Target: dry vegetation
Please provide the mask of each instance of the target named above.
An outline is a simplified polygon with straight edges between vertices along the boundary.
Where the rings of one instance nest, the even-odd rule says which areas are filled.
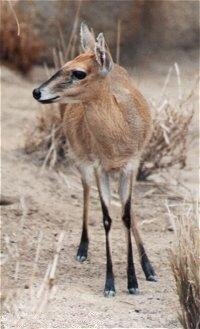
[[[181,312],[179,315],[179,319],[182,325],[186,329],[196,329],[200,327],[200,296],[199,263],[199,241],[198,218],[196,214],[191,209],[186,207],[185,212],[181,209],[181,214],[178,215],[176,226],[176,240],[177,244],[171,252],[171,266],[175,280],[176,284],[176,288],[181,308]]]
[[[43,44],[33,27],[34,11],[30,11],[30,15],[26,15],[23,11],[18,2],[13,3],[13,2],[3,0],[1,3],[1,18],[0,37],[1,53],[0,57],[1,61],[23,73],[27,73],[38,60],[42,53],[43,48]]]
[[[195,85],[193,89],[186,95],[182,96],[181,91],[180,76],[178,64],[176,62],[173,67],[170,68],[164,84],[159,103],[157,104],[152,104],[154,120],[153,121],[153,132],[149,143],[143,153],[138,173],[138,180],[144,180],[155,171],[169,168],[175,165],[179,165],[181,169],[186,166],[187,148],[189,143],[188,138],[189,126],[194,113],[193,105],[191,99],[197,86]],[[177,77],[178,84],[177,91],[178,99],[174,105],[172,101],[168,100],[163,96],[166,88],[170,80],[170,76],[174,67]]]
[[[64,161],[66,161],[67,147],[67,142],[64,135],[62,131],[62,113],[60,107],[56,105],[50,105],[43,109],[43,107],[41,113],[38,117],[34,127],[28,127],[25,138],[25,150],[27,154],[30,154],[37,151],[37,157],[39,161],[43,163],[44,166],[48,165],[52,168],[59,165]]]

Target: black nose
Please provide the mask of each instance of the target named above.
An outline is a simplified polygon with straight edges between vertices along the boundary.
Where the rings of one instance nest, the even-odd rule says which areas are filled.
[[[33,91],[33,97],[37,100],[39,100],[41,96],[41,92],[40,92],[39,88],[35,89]]]

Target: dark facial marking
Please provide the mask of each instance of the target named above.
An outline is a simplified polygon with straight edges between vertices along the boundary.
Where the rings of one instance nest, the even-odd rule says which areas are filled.
[[[52,77],[42,84],[39,88],[42,88],[48,85],[49,83],[58,78],[62,75],[63,71],[61,70],[60,70],[56,72]]]

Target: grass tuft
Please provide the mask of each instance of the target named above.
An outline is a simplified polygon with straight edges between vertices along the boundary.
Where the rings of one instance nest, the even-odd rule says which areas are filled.
[[[200,284],[199,249],[200,245],[199,240],[199,232],[198,227],[197,216],[191,209],[187,209],[185,212],[178,216],[178,219],[176,225],[176,244],[171,251],[171,267],[175,281],[176,285],[176,291],[178,295],[181,308],[181,312],[179,314],[179,319],[182,325],[186,329],[196,329],[200,327]]]

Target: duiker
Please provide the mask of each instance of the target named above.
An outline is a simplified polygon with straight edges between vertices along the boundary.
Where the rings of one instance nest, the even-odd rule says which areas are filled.
[[[81,239],[77,254],[77,260],[83,262],[87,257],[89,240],[88,235],[88,210],[91,182],[93,172],[95,176],[102,208],[106,247],[106,275],[104,292],[105,296],[115,296],[115,287],[113,269],[109,238],[112,220],[109,214],[110,200],[109,175],[114,171],[119,173],[119,194],[122,206],[122,220],[125,227],[127,239],[127,286],[130,294],[138,294],[138,284],[134,267],[131,236],[132,229],[139,252],[141,265],[147,280],[156,282],[156,275],[146,253],[136,225],[136,221],[131,208],[132,189],[137,172],[141,154],[150,137],[152,121],[148,104],[140,93],[134,86],[132,81],[126,70],[118,65],[114,64],[102,33],[95,39],[94,35],[85,24],[81,24],[81,42],[83,53],[74,59],[68,62],[56,73],[39,87],[33,91],[34,98],[41,103],[61,102],[66,104],[63,122],[63,128],[70,145],[71,153],[76,161],[77,167],[80,172],[82,181],[84,202],[83,209],[83,222]]]

